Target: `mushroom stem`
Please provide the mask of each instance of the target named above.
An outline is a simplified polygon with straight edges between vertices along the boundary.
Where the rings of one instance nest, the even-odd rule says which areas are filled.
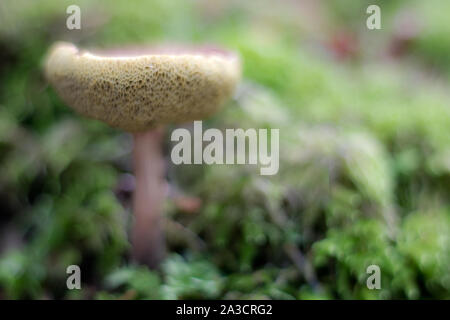
[[[145,264],[152,268],[156,268],[165,256],[165,241],[163,231],[163,225],[162,208],[166,194],[167,185],[164,176],[165,167],[162,151],[163,127],[151,129],[141,133],[134,133],[134,146],[133,151],[134,171],[136,179],[136,185],[133,198],[134,218],[131,235],[133,259],[140,263]]]

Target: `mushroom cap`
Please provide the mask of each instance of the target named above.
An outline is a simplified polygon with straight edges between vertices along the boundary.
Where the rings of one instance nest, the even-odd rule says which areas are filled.
[[[240,62],[238,56],[232,53],[209,48],[185,49],[179,50],[167,49],[124,49],[116,51],[93,52],[81,51],[71,43],[58,42],[51,48],[45,62],[45,76],[66,104],[85,116],[103,121],[114,127],[118,127],[130,132],[141,131],[159,124],[176,123],[203,119],[215,113],[232,94],[241,74]]]

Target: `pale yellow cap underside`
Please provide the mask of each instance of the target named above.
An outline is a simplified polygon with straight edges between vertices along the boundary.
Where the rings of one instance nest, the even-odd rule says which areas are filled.
[[[83,115],[103,121],[114,127],[118,127],[130,132],[141,131],[158,124],[175,123],[203,119],[215,113],[232,94],[236,85],[240,78],[240,61],[235,55],[215,54],[172,54],[139,55],[119,57],[96,56],[87,52],[81,52],[71,43],[57,43],[51,49],[45,62],[45,72],[48,80],[67,104]]]

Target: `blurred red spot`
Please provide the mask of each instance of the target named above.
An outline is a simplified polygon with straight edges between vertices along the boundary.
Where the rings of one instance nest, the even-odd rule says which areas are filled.
[[[348,32],[339,32],[334,34],[331,38],[329,46],[332,52],[336,57],[337,59],[342,60],[352,59],[357,57],[359,53],[359,46],[358,41],[356,36]]]

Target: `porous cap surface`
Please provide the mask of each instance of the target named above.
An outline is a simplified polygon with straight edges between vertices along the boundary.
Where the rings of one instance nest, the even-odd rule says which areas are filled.
[[[207,49],[164,50],[153,49],[124,50],[94,53],[80,50],[72,44],[60,42],[55,44],[50,50],[45,62],[45,74],[50,84],[54,87],[65,103],[83,115],[106,122],[110,125],[132,132],[141,131],[159,124],[176,123],[203,119],[215,113],[232,94],[239,79],[241,71],[239,58],[234,54],[222,51]]]

